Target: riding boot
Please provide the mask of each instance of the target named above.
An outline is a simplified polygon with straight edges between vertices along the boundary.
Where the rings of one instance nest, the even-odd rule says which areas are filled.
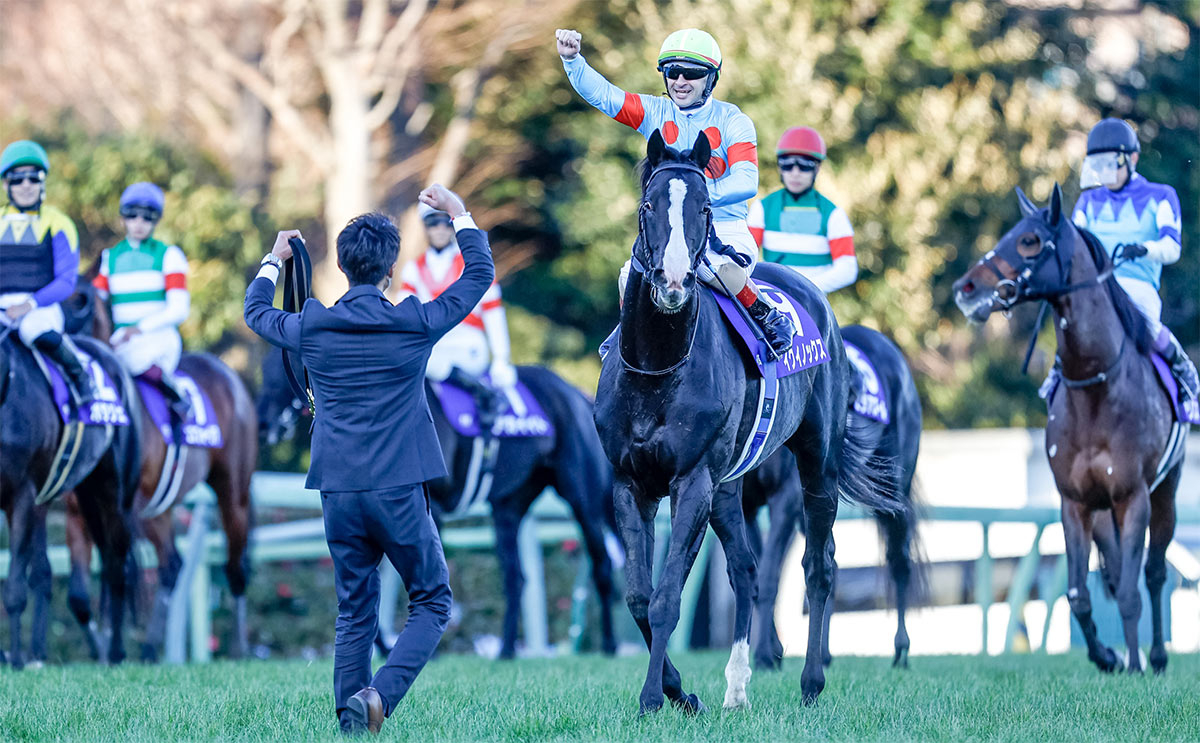
[[[91,404],[95,399],[91,377],[82,362],[72,341],[66,336],[56,331],[49,331],[34,338],[34,346],[48,356],[62,369],[75,397],[76,404],[81,409]]]
[[[1061,379],[1061,360],[1056,355],[1054,363],[1040,387],[1037,395],[1049,404],[1051,395]]]
[[[191,403],[187,395],[180,389],[177,377],[172,373],[162,370],[161,375],[162,387],[166,393],[172,413],[176,415],[180,421],[186,422],[191,412]]]
[[[486,385],[476,377],[455,366],[451,370],[447,379],[469,392],[475,400],[478,410],[480,429],[484,435],[490,434],[501,412],[503,400],[499,393]]]
[[[780,358],[790,350],[794,333],[794,329],[790,318],[765,302],[756,292],[755,300],[747,308],[748,313],[760,326],[774,358]]]
[[[162,391],[167,402],[169,422],[176,445],[183,445],[185,440],[183,428],[186,423],[190,409],[186,396],[181,393],[174,378],[157,365],[153,365],[139,376],[149,381]]]
[[[1179,401],[1197,400],[1200,395],[1200,378],[1193,363],[1177,339],[1170,330],[1163,326],[1155,342],[1155,350],[1169,363],[1172,374],[1179,383]]]

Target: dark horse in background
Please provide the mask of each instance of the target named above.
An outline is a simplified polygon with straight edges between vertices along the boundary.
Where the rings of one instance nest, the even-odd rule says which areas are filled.
[[[1061,191],[1056,184],[1048,207],[1039,209],[1017,189],[1022,217],[979,262],[954,284],[956,303],[969,320],[982,324],[994,311],[1005,311],[1024,301],[1045,299],[1053,310],[1058,353],[1062,363],[1062,382],[1051,399],[1045,439],[1050,467],[1062,499],[1062,514],[1069,579],[1068,600],[1088,646],[1088,658],[1106,673],[1118,668],[1122,660],[1098,640],[1086,578],[1093,539],[1099,549],[1105,587],[1115,593],[1123,623],[1130,672],[1142,672],[1137,627],[1142,608],[1138,580],[1149,527],[1149,551],[1144,571],[1152,610],[1153,642],[1148,661],[1156,672],[1164,672],[1167,662],[1162,626],[1162,591],[1166,576],[1165,554],[1175,529],[1175,493],[1181,477],[1182,461],[1165,461],[1174,426],[1173,404],[1159,382],[1148,354],[1153,340],[1146,320],[1112,276],[1113,263],[1096,237],[1075,227],[1063,212]]]
[[[604,360],[598,388],[595,418],[605,450],[615,469],[614,507],[627,554],[627,602],[650,650],[648,673],[639,698],[642,714],[660,709],[665,697],[689,714],[705,710],[697,695],[684,692],[680,675],[667,656],[667,642],[679,619],[682,588],[710,523],[724,548],[735,598],[734,643],[726,672],[725,707],[747,707],[746,684],[750,677],[749,636],[756,583],[756,562],[747,540],[741,505],[741,478],[725,482],[746,438],[756,428],[759,379],[748,372],[754,364],[727,326],[715,301],[697,283],[697,272],[709,242],[711,214],[704,172],[712,151],[703,133],[687,153],[668,149],[657,130],[650,137],[643,174],[638,237],[633,249],[634,267],[627,282],[615,348]],[[840,495],[884,509],[899,507],[892,495],[875,489],[866,477],[868,452],[860,435],[847,428],[850,370],[834,315],[821,291],[788,268],[760,264],[754,274],[789,293],[814,319],[829,360],[780,380],[773,427],[762,445],[762,457],[785,445],[795,454],[804,491],[807,539],[804,560],[809,604],[815,617],[823,614],[832,584],[834,546],[831,533]],[[801,678],[802,699],[812,704],[824,686],[821,622],[810,622],[807,660]],[[661,499],[670,497],[671,535],[658,586],[652,584],[655,522]]]
[[[183,467],[174,498],[168,503],[157,504],[152,513],[146,511],[167,465],[167,444],[138,395],[130,406],[145,428],[134,513],[138,516],[141,530],[157,551],[159,583],[142,647],[142,659],[156,661],[165,633],[169,601],[182,566],[174,535],[173,510],[198,483],[207,482],[215,494],[226,538],[226,575],[234,601],[234,640],[229,653],[236,658],[248,654],[247,608],[245,594],[250,568],[248,545],[251,526],[251,478],[257,462],[257,419],[253,400],[238,375],[216,357],[205,353],[183,353],[179,368],[191,377],[212,402],[224,442],[220,448],[180,447],[176,467]],[[68,542],[72,566],[70,604],[73,614],[95,644],[87,579],[91,554],[91,540],[102,535],[78,522],[68,507]],[[109,309],[89,282],[99,264],[77,282],[76,293],[63,305],[72,328],[106,341],[113,331]]]
[[[488,501],[491,507],[498,557],[503,578],[506,601],[500,658],[511,658],[515,655],[524,578],[520,562],[517,537],[520,525],[534,499],[548,486],[568,503],[579,525],[588,554],[599,601],[603,652],[614,653],[616,647],[611,608],[613,593],[612,563],[605,547],[604,525],[611,523],[611,512],[608,507],[612,472],[605,458],[591,418],[592,406],[586,397],[548,369],[521,365],[516,372],[541,406],[555,428],[554,437],[500,438]],[[425,391],[450,477],[428,483],[439,524],[442,516],[458,509],[464,496],[475,438],[460,435],[449,422],[429,381]],[[283,374],[282,360],[269,358],[264,365],[264,391],[258,402],[265,440],[282,437],[294,430],[297,417],[294,394],[282,376],[270,379],[269,374]],[[279,351],[272,350],[271,357],[280,357]]]
[[[914,541],[916,537],[916,511],[912,494],[922,426],[921,404],[913,377],[902,352],[881,333],[861,326],[842,327],[842,339],[858,348],[870,361],[879,379],[864,380],[864,384],[878,383],[890,409],[887,423],[856,415],[855,425],[865,427],[867,437],[873,444],[873,456],[893,464],[888,488],[906,504],[904,511],[877,510],[873,512],[885,542],[887,564],[895,588],[898,622],[894,642],[893,666],[907,667],[909,644],[906,616],[914,565]],[[743,477],[743,505],[750,541],[758,557],[757,639],[753,658],[758,668],[779,669],[784,651],[775,627],[774,617],[782,567],[797,528],[804,528],[803,492],[792,453],[780,448],[763,464]],[[829,649],[829,624],[834,602],[830,599],[825,608],[822,659],[827,666],[831,660]],[[769,529],[764,543],[755,516],[764,505],[769,509]],[[835,561],[833,594],[836,590],[837,565]]]
[[[11,559],[3,596],[10,627],[10,652],[7,660],[17,669],[26,665],[21,642],[21,619],[31,586],[35,595],[31,649],[34,661],[45,661],[52,577],[47,552],[46,515],[51,497],[74,489],[81,518],[96,535],[102,564],[101,579],[111,598],[109,620],[112,632],[104,660],[117,664],[125,658],[123,639],[123,615],[126,604],[126,564],[130,556],[133,500],[139,470],[142,424],[136,413],[136,392],[132,381],[110,350],[88,338],[75,338],[76,344],[101,364],[120,393],[130,424],[125,426],[84,425],[75,459],[58,486],[46,491],[46,503],[36,503],[37,495],[53,471],[65,429],[50,389],[30,350],[17,340],[14,329],[0,330],[0,478],[0,505],[6,513],[10,534]]]

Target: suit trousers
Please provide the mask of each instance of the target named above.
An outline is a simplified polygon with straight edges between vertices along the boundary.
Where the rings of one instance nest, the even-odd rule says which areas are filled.
[[[333,561],[338,608],[335,642],[334,686],[336,713],[342,721],[349,697],[366,687],[375,687],[383,699],[385,715],[390,715],[434,652],[449,621],[452,598],[442,544],[430,512],[424,486],[419,484],[389,490],[322,492],[322,506],[326,536]],[[372,644],[377,633],[380,591],[379,564],[385,555],[400,574],[409,596],[409,617],[384,665],[371,677]]]

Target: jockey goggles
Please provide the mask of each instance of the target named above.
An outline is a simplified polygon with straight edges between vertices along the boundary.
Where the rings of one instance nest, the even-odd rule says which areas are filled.
[[[778,161],[778,166],[781,171],[787,171],[796,168],[804,172],[812,172],[816,170],[819,164],[811,158],[800,156],[793,156],[791,157],[781,157]]]
[[[423,219],[423,224],[427,227],[440,226],[449,226],[453,224],[452,220],[449,215],[443,212],[438,212],[436,213],[427,214]]]
[[[668,79],[673,80],[682,77],[687,80],[699,80],[704,78],[711,74],[712,70],[702,67],[693,67],[674,64],[670,64],[661,68],[664,76]]]
[[[1105,151],[1092,154],[1085,157],[1080,174],[1080,187],[1085,189],[1101,186],[1116,186],[1120,181],[1118,175],[1118,170],[1128,162],[1126,153],[1111,151]]]
[[[26,183],[41,184],[45,182],[45,174],[41,171],[27,171],[29,172],[11,173],[5,176],[5,180],[8,185],[18,185]]]
[[[160,212],[150,207],[130,205],[121,207],[120,214],[124,219],[131,219],[139,217],[149,222],[157,222],[161,216]]]

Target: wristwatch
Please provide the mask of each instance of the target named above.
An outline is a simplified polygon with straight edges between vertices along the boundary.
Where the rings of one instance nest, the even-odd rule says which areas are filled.
[[[260,263],[260,266],[269,264],[274,266],[278,269],[282,271],[284,264],[283,260],[273,253],[267,253]]]

